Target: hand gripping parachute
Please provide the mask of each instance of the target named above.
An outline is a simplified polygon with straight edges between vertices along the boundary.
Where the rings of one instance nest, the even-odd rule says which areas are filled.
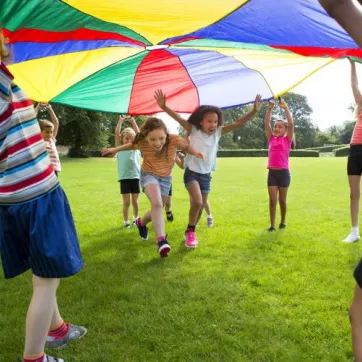
[[[13,62],[9,67],[19,84],[34,101],[53,102],[94,110],[133,114],[152,114],[160,111],[153,97],[154,90],[160,88],[167,94],[169,106],[180,112],[192,112],[199,104],[210,104],[225,108],[246,104],[253,101],[258,92],[266,99],[282,95],[319,69],[345,56],[362,58],[362,52],[349,36],[322,8],[317,0],[232,0],[222,1],[200,0],[136,0],[130,1],[108,0],[1,0],[0,5],[1,20],[13,55]]]

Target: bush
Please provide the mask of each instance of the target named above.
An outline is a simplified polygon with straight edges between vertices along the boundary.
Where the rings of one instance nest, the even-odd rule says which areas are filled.
[[[348,156],[350,147],[348,146],[350,145],[347,146],[334,149],[335,158],[336,157],[341,157]]]
[[[333,152],[334,150],[335,149],[340,147],[343,145],[332,145],[328,146],[324,146],[318,147],[306,148],[306,150],[318,150],[320,152]]]
[[[244,149],[240,150],[219,150],[217,156],[220,157],[267,157],[268,155],[268,150],[266,149],[251,149],[249,150]],[[319,153],[318,151],[310,150],[292,150],[290,154],[291,157],[319,157]]]
[[[88,158],[90,156],[89,151],[86,150],[82,148],[70,148],[68,153],[68,157],[73,158]]]

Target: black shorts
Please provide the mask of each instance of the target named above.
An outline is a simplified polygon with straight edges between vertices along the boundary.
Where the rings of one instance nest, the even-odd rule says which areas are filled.
[[[172,186],[171,184],[170,190],[168,196],[172,196]]]
[[[362,259],[361,259],[358,264],[354,271],[354,277],[356,281],[362,290]]]
[[[284,187],[286,188],[290,186],[291,178],[290,173],[288,169],[269,169],[267,184],[269,186],[273,186]]]
[[[140,186],[139,179],[128,179],[124,180],[120,180],[120,193],[123,194],[139,194],[140,192]]]
[[[348,157],[347,170],[347,174],[350,175],[356,175],[361,176],[362,172],[362,145],[351,145],[350,148]]]

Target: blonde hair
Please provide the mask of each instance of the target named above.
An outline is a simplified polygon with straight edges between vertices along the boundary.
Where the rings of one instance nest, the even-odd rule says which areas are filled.
[[[136,135],[136,133],[132,128],[128,127],[124,129],[120,134],[120,140],[121,144],[123,144],[123,140],[126,134],[131,134],[134,138]]]

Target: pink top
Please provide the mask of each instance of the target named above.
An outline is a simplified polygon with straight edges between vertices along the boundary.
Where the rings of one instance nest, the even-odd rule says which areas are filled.
[[[59,157],[58,152],[56,148],[56,140],[57,139],[53,138],[49,141],[44,141],[45,145],[45,147],[49,155],[50,160],[51,164],[53,167],[54,171],[59,172],[61,171],[61,166]]]
[[[289,169],[289,154],[291,147],[292,141],[286,136],[281,137],[271,136],[269,139],[268,165],[268,168],[272,168]]]
[[[357,145],[355,144],[361,145],[362,143],[362,112],[360,112],[356,123],[354,128],[350,144],[353,145]]]

